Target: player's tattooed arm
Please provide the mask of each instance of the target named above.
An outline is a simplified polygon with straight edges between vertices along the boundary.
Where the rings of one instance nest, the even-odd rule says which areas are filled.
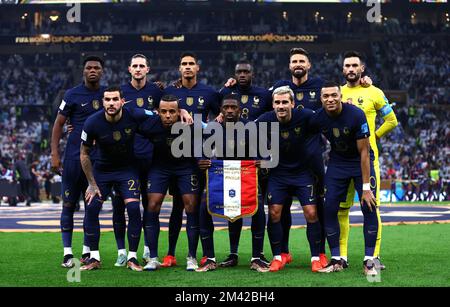
[[[62,165],[59,152],[59,143],[63,133],[63,128],[66,121],[66,116],[62,115],[63,114],[58,114],[53,127],[51,141],[51,170],[55,173],[62,175]]]
[[[357,147],[360,154],[361,162],[361,168],[363,188],[363,193],[361,203],[362,206],[365,203],[367,205],[370,211],[376,210],[377,204],[376,199],[371,190],[370,183],[370,148],[369,137],[357,140]]]
[[[101,198],[101,194],[94,177],[93,172],[92,163],[90,159],[89,152],[90,154],[90,148],[82,143],[80,151],[80,160],[82,168],[84,172],[89,185],[86,191],[85,196],[86,203],[89,204],[95,196],[96,194],[100,198]]]

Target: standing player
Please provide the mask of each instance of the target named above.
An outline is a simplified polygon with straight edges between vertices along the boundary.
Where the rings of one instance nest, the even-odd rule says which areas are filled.
[[[341,89],[342,93],[342,101],[353,104],[363,110],[366,116],[370,132],[370,144],[371,148],[374,153],[374,167],[377,184],[377,189],[376,193],[377,199],[377,204],[380,204],[380,170],[378,156],[378,149],[377,144],[378,140],[395,128],[398,124],[395,114],[383,92],[378,88],[372,85],[368,87],[361,87],[361,77],[365,69],[361,54],[355,51],[349,51],[344,54],[343,70],[343,74],[347,82]],[[348,266],[347,252],[349,229],[349,212],[352,205],[355,193],[355,189],[352,181],[350,186],[346,201],[340,204],[340,209],[338,214],[341,231],[340,245],[341,255],[344,261],[344,267]],[[380,261],[380,251],[382,226],[380,217],[379,208],[376,209],[379,223],[375,253],[376,258],[374,260],[377,269],[384,269],[385,267]],[[385,122],[377,129],[375,123],[378,112]]]
[[[318,112],[311,122],[311,127],[315,127],[319,131],[330,141],[331,147],[330,158],[325,178],[326,200],[324,206],[324,217],[326,233],[331,252],[332,259],[328,265],[319,271],[325,273],[342,271],[344,263],[341,257],[339,243],[340,229],[338,219],[339,204],[344,200],[351,180],[352,179],[361,200],[361,207],[364,217],[364,225],[365,255],[363,263],[365,275],[378,275],[373,261],[378,227],[378,221],[376,211],[376,182],[373,167],[373,153],[370,148],[369,138],[370,132],[364,112],[356,107],[349,104],[342,104],[339,84],[332,82],[325,82],[321,91],[321,98],[324,108]]]
[[[101,103],[104,88],[100,86],[100,81],[103,71],[104,63],[101,58],[94,56],[89,56],[84,59],[83,64],[83,83],[67,91],[66,92],[59,108],[58,113],[53,127],[51,143],[51,156],[52,170],[61,175],[61,167],[62,169],[62,193],[63,205],[60,222],[64,249],[64,256],[62,267],[70,268],[74,266],[73,260],[72,243],[72,236],[74,224],[73,219],[75,209],[81,194],[83,194],[88,185],[80,164],[80,138],[83,125],[86,119],[101,108]],[[73,126],[73,131],[70,132],[64,154],[64,164],[62,165],[59,152],[59,142],[62,136],[64,124],[67,122]],[[81,262],[84,263],[90,258],[90,252],[85,235]]]
[[[134,271],[142,271],[142,267],[138,263],[136,254],[139,244],[142,227],[141,213],[139,204],[140,186],[138,172],[134,157],[134,139],[140,125],[145,121],[157,129],[158,117],[149,118],[150,113],[146,110],[130,109],[123,109],[124,101],[120,87],[112,86],[104,90],[103,104],[104,112],[99,112],[89,117],[84,124],[81,136],[82,143],[80,153],[81,164],[89,185],[85,193],[86,205],[85,232],[91,252],[91,256],[88,262],[79,269],[84,270],[92,270],[100,268],[100,258],[99,247],[100,233],[99,214],[102,204],[107,198],[113,188],[121,195],[127,210],[129,221],[127,231],[128,235],[129,251],[127,259],[127,267]],[[98,159],[93,166],[89,154],[95,142],[98,149]]]
[[[171,132],[172,127],[176,122],[180,121],[180,111],[178,97],[171,95],[164,95],[161,100],[158,110],[160,118],[159,125],[162,127],[161,132],[155,134],[150,130],[146,136],[150,137],[154,145],[154,158],[157,163],[154,163],[149,171],[147,188],[148,190],[148,204],[145,209],[144,214],[144,221],[145,229],[150,246],[150,259],[143,269],[152,271],[157,269],[161,266],[158,260],[158,241],[160,229],[159,217],[160,209],[167,191],[170,182],[176,182],[176,186],[181,196],[187,218],[186,230],[188,238],[189,253],[187,259],[187,270],[192,271],[198,268],[196,257],[199,233],[198,206],[199,188],[197,160],[192,157],[185,157],[177,158],[173,156],[171,148],[172,141],[180,135]],[[141,130],[147,130],[145,126]]]
[[[262,272],[268,271],[268,263],[262,260],[261,253],[263,249],[265,226],[265,221],[264,202],[259,201],[257,211],[252,217],[252,222],[251,226],[252,234],[252,255],[250,268],[257,271]],[[197,271],[202,272],[213,270],[217,268],[215,257],[213,235],[214,226],[208,223],[211,219],[207,209],[206,203],[202,202],[200,210],[200,229],[204,250],[207,260]],[[215,157],[215,159],[226,160],[255,160],[257,157],[250,156],[250,135],[246,131],[245,140],[245,152],[244,156],[238,157],[238,146],[243,140],[239,140],[236,131],[231,139],[224,132],[223,137],[223,155]],[[240,97],[235,94],[228,94],[223,99],[221,109],[221,113],[223,120],[222,127],[225,132],[227,123],[234,123],[241,122],[245,125],[249,120],[241,118]],[[229,223],[230,235],[230,241],[235,240],[235,254],[230,255],[223,266],[229,267],[237,265],[237,249],[240,233],[242,226],[242,217],[233,223]],[[211,160],[205,158],[198,161],[200,169],[204,171],[211,166]],[[234,239],[231,234],[234,226],[239,220],[240,224],[239,233],[234,233],[238,240]],[[232,261],[235,260],[235,264],[231,265],[228,261]],[[222,149],[216,148],[216,152]],[[232,155],[227,155],[229,151]],[[235,257],[230,256],[235,255]]]
[[[268,111],[272,110],[272,100],[271,93],[266,89],[252,85],[253,73],[253,68],[249,61],[245,60],[241,60],[236,64],[235,71],[236,85],[229,87],[225,87],[220,90],[220,94],[224,97],[229,94],[235,93],[239,96],[240,102],[240,117],[244,120],[255,120],[262,114]],[[230,243],[230,254],[224,261],[219,264],[223,267],[232,267],[238,265],[238,248],[243,222],[242,218],[232,222],[228,222],[229,237]],[[260,186],[260,190],[263,202],[265,199],[267,184],[267,169],[260,169],[258,181]],[[263,220],[265,225],[265,215],[264,206],[260,213],[264,213]],[[261,250],[260,260],[267,261],[263,255]],[[253,218],[252,220],[252,228],[253,226]]]
[[[321,226],[317,215],[316,198],[313,175],[309,168],[311,162],[307,157],[308,143],[307,139],[311,137],[308,126],[310,120],[314,115],[314,111],[306,109],[295,110],[294,93],[287,85],[273,90],[273,105],[274,111],[266,113],[259,117],[257,122],[279,122],[279,161],[278,166],[270,170],[269,175],[267,200],[268,198],[269,214],[268,233],[274,258],[270,265],[270,271],[274,272],[283,269],[285,265],[281,255],[281,246],[283,234],[283,228],[280,221],[283,207],[287,199],[296,196],[303,207],[303,211],[307,224],[307,236],[310,246],[312,271],[316,272],[323,268],[320,260]]]
[[[186,52],[181,55],[179,69],[181,76],[181,88],[171,85],[164,90],[164,94],[170,94],[179,97],[180,108],[186,109],[193,118],[193,114],[202,114],[202,122],[206,123],[210,112],[215,117],[219,114],[220,108],[220,95],[212,88],[206,85],[197,82],[197,75],[200,69],[197,57],[194,53]],[[171,194],[174,195],[172,211],[169,222],[169,240],[168,253],[163,259],[162,267],[170,267],[176,265],[175,250],[179,234],[182,224],[183,204],[179,194],[174,186],[174,188]],[[199,201],[201,201],[204,185],[204,178],[199,177]]]
[[[124,107],[130,109],[134,108],[152,110],[158,105],[162,94],[161,89],[153,83],[147,82],[147,75],[150,70],[149,64],[145,55],[140,54],[136,54],[131,57],[128,69],[131,76],[131,82],[121,86],[125,101]],[[147,179],[152,160],[153,146],[149,140],[138,133],[135,137],[134,153],[139,176],[143,206],[147,206]],[[126,227],[125,212],[125,206],[120,195],[113,196],[113,225],[118,251],[118,257],[115,266],[125,266],[127,261],[125,245],[125,231]],[[145,242],[143,258],[146,263],[149,259],[149,245],[145,231],[144,236]]]

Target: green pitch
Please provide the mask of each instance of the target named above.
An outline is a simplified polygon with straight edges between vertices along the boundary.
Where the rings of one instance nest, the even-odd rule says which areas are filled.
[[[361,227],[352,227],[350,234],[349,258],[350,268],[341,273],[325,274],[311,273],[310,268],[310,259],[306,237],[305,229],[296,229],[291,231],[291,249],[295,260],[282,271],[275,273],[258,273],[249,269],[251,239],[249,230],[243,231],[241,238],[239,263],[238,267],[225,269],[220,268],[212,272],[201,273],[185,271],[185,260],[187,245],[185,232],[181,233],[176,255],[179,263],[177,267],[164,269],[153,272],[133,272],[124,268],[117,268],[113,266],[117,255],[113,232],[103,233],[100,246],[103,268],[97,271],[81,272],[81,282],[68,283],[67,278],[68,270],[60,267],[62,259],[62,247],[59,233],[0,233],[0,245],[2,249],[0,256],[0,286],[61,286],[65,287],[90,286],[166,286],[170,287],[193,286],[316,286],[450,286],[450,268],[447,264],[450,250],[450,224],[432,224],[428,225],[413,225],[387,226],[383,228],[382,258],[388,269],[382,272],[379,282],[369,282],[362,273],[363,239]],[[228,249],[228,231],[215,231],[216,258],[220,261],[226,257]],[[82,233],[74,233],[74,253],[80,257]],[[161,232],[160,241],[160,256],[164,255],[167,249],[167,232]],[[270,259],[271,253],[266,235],[265,253]],[[143,255],[141,246],[139,256]]]

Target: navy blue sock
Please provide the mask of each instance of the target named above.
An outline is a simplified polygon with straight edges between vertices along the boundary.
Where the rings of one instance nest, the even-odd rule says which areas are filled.
[[[113,227],[116,243],[118,249],[125,249],[125,240],[126,226],[125,209],[125,205],[122,198],[118,196],[113,196],[112,201],[113,214],[112,215],[113,223]]]
[[[144,210],[144,219],[145,231],[147,234],[147,238],[149,239],[149,243],[150,255],[151,258],[158,257],[158,243],[160,228],[159,216],[159,212],[151,212],[146,210],[145,212]]]
[[[234,254],[238,254],[238,249],[240,238],[243,223],[242,218],[232,222],[228,222],[229,235],[230,247],[230,253]]]
[[[186,230],[188,239],[189,255],[190,256],[196,258],[200,229],[199,224],[199,216],[198,212],[196,212],[190,213],[186,212],[187,217]]]
[[[319,221],[312,223],[307,223],[307,236],[309,243],[312,257],[318,257],[320,252],[321,240],[321,225]]]
[[[178,197],[174,195],[173,201],[173,205],[172,210],[169,221],[168,242],[168,255],[175,256],[175,251],[180,231],[181,231],[183,215],[183,205],[182,200]]]
[[[252,257],[256,258],[260,256],[263,252],[264,239],[265,231],[265,227],[266,219],[265,221],[264,203],[260,202],[257,213],[252,216],[251,228],[252,234]]]
[[[326,242],[326,233],[324,227],[325,223],[324,222],[324,204],[323,202],[324,198],[320,196],[318,196],[317,199],[317,211],[318,217],[321,227],[321,237],[320,250],[320,254],[325,254],[326,252],[325,248]]]
[[[203,255],[211,258],[215,257],[214,241],[213,239],[214,227],[211,215],[207,211],[206,203],[202,202],[201,205],[199,214],[200,218],[200,236],[202,245]]]
[[[142,201],[142,205],[145,213],[147,205],[148,204],[147,185],[147,181],[141,181],[141,191]],[[147,247],[149,246],[149,241],[147,237],[147,233],[145,231],[145,226],[143,221],[142,220],[142,225],[144,237],[144,242]]]
[[[90,250],[99,250],[100,230],[99,215],[100,209],[101,211],[102,204],[101,200],[96,196],[86,208],[85,223],[85,231],[88,243]]]
[[[283,235],[283,229],[280,221],[273,223],[269,217],[268,230],[268,234],[270,242],[273,255],[273,256],[277,256],[281,255],[282,250],[281,249],[281,242]]]
[[[62,210],[60,220],[61,231],[63,244],[64,247],[72,247],[72,238],[74,223],[73,214],[74,216],[75,207],[74,205],[67,203],[63,206]]]
[[[141,235],[142,223],[139,201],[134,201],[126,204],[126,207],[128,215],[129,222],[128,223],[128,228],[127,235],[128,237],[129,251],[133,252],[137,252]]]
[[[340,245],[339,247],[340,228],[337,214],[339,207],[340,201],[327,198],[324,207],[324,216],[325,228],[327,239],[331,252],[331,256],[340,256]]]
[[[290,231],[292,223],[291,207],[292,203],[292,198],[286,200],[283,206],[281,216],[280,222],[281,222],[283,233],[282,232],[281,247],[281,252],[284,253],[289,253],[289,239]]]
[[[365,256],[373,256],[374,254],[375,248],[378,229],[378,220],[375,208],[371,213],[366,204],[364,204],[361,208],[364,218],[364,224],[363,228],[365,245]]]

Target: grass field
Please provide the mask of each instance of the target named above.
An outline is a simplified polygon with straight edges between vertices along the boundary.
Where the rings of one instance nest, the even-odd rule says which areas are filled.
[[[201,286],[236,286],[240,287],[251,286],[405,286],[450,286],[450,269],[449,265],[450,247],[450,224],[423,225],[384,226],[383,233],[382,258],[388,269],[382,272],[380,282],[369,282],[362,273],[363,240],[361,227],[352,227],[351,231],[349,251],[350,268],[343,272],[325,275],[311,272],[305,229],[292,230],[290,243],[294,258],[293,263],[287,266],[285,270],[275,273],[260,273],[249,270],[250,248],[250,230],[244,231],[241,237],[240,252],[240,262],[238,267],[225,269],[220,268],[212,272],[201,273],[185,271],[186,237],[185,231],[181,233],[177,251],[178,266],[153,272],[134,272],[113,266],[116,256],[114,237],[112,232],[102,233],[100,248],[103,266],[101,270],[81,273],[81,283],[69,283],[66,278],[67,270],[60,267],[62,256],[60,233],[0,233],[0,245],[2,249],[0,257],[0,286],[61,286],[65,287],[120,286],[162,286],[166,287]],[[228,250],[228,231],[215,231],[216,253],[218,260],[224,259]],[[75,254],[80,255],[82,233],[74,233]],[[160,249],[160,257],[166,252],[167,232],[161,232]],[[265,248],[267,256],[271,255],[267,237]],[[139,255],[143,254],[141,245]]]

